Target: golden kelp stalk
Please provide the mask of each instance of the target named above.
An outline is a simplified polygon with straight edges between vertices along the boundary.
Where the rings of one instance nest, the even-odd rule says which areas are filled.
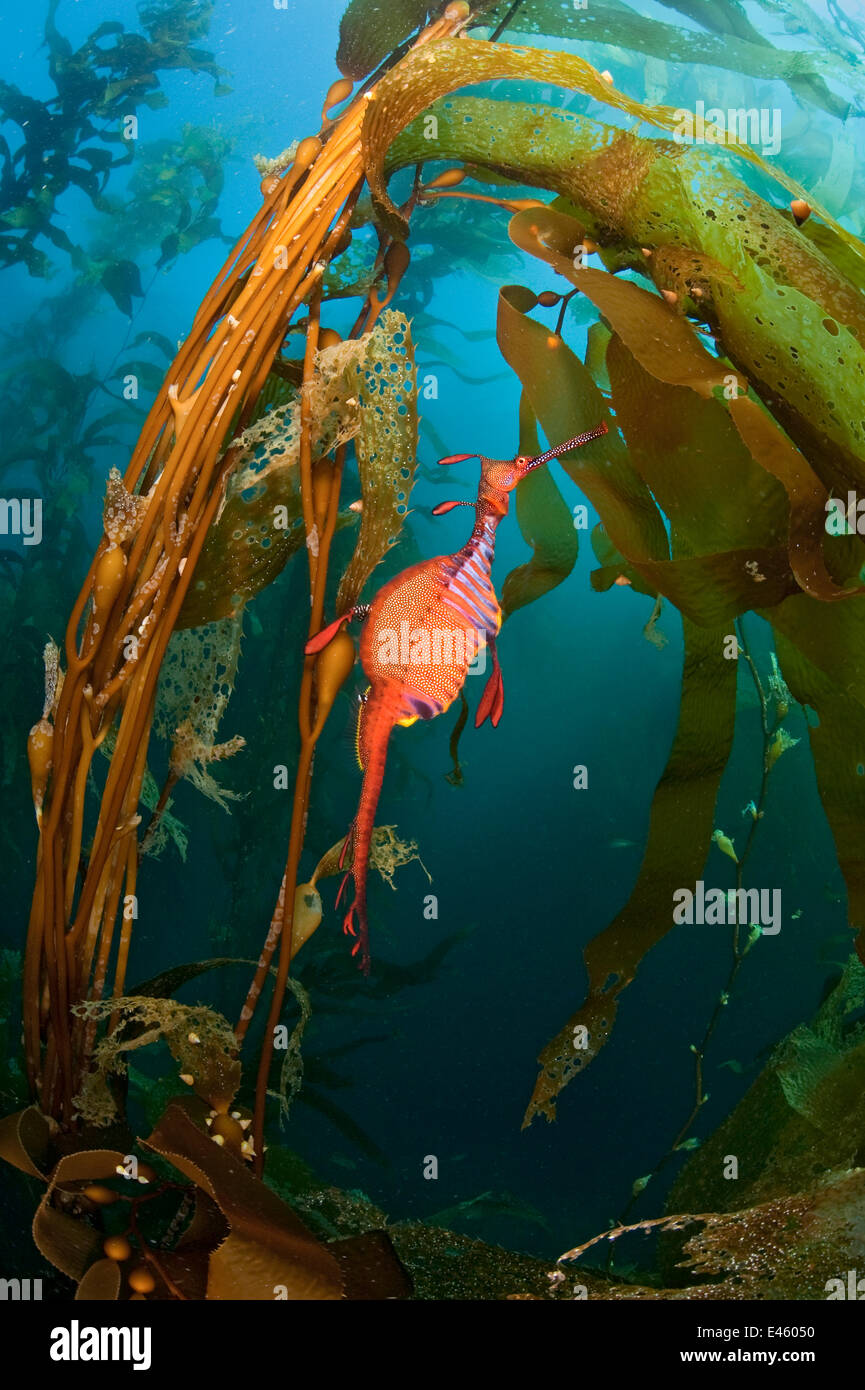
[[[69,1012],[81,1000],[122,995],[135,910],[140,796],[159,671],[209,529],[218,514],[237,452],[230,442],[247,424],[295,310],[305,302],[310,305],[303,384],[310,384],[318,343],[322,278],[329,261],[343,246],[363,178],[360,129],[375,88],[360,92],[338,119],[328,120],[325,113],[348,94],[344,81],[326,99],[321,132],[301,142],[289,170],[262,180],[263,205],[213,282],[153,404],[124,478],[110,483],[104,513],[104,534],[70,618],[65,641],[66,672],[51,721],[47,713],[31,733],[30,754],[40,827],[37,873],[24,970],[24,1026],[28,1079],[44,1111],[69,1124],[94,1038],[94,1025]],[[316,512],[324,523],[317,554],[308,546],[315,623],[322,614],[329,539],[335,524],[342,457],[313,484],[309,409],[303,392],[299,459],[303,517],[307,539],[314,532]],[[312,662],[304,670],[300,718],[305,747],[299,770],[290,861],[299,853],[308,785],[314,703]],[[89,848],[85,854],[85,791],[94,753],[113,728],[114,747]],[[468,5],[449,5],[444,17],[420,34],[418,45],[455,34],[468,17]],[[375,297],[363,327],[369,329],[382,304]]]

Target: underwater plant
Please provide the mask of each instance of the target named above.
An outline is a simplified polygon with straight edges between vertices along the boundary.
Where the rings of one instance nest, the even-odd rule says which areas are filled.
[[[532,554],[506,577],[501,602],[506,617],[564,583],[577,561],[577,534],[558,484],[540,464],[556,457],[599,516],[593,586],[601,593],[620,583],[651,602],[650,638],[666,603],[681,615],[685,643],[678,728],[654,797],[643,864],[629,903],[586,948],[587,998],[544,1050],[525,1121],[554,1117],[559,1095],[608,1042],[621,995],[673,921],[669,906],[677,885],[697,879],[713,843],[743,876],[779,757],[797,743],[784,724],[792,701],[817,713],[807,727],[811,756],[862,947],[865,723],[861,697],[863,548],[859,532],[826,533],[829,498],[863,486],[863,250],[857,235],[794,180],[733,139],[723,159],[674,141],[675,110],[627,96],[581,56],[508,42],[513,29],[558,36],[559,6],[381,5],[352,0],[342,23],[338,80],[324,98],[321,127],[261,171],[262,204],[219,272],[160,385],[125,474],[108,474],[101,536],[59,650],[48,648],[44,708],[28,739],[39,850],[22,985],[28,1106],[0,1123],[0,1154],[45,1187],[33,1230],[40,1250],[89,1298],[263,1298],[332,1299],[407,1296],[415,1269],[419,1288],[447,1288],[441,1232],[385,1226],[383,1213],[346,1202],[342,1220],[305,1223],[316,1204],[341,1206],[297,1178],[279,1185],[280,1158],[264,1158],[269,1101],[285,1111],[294,1093],[309,1002],[290,970],[323,919],[316,881],[347,863],[355,884],[361,963],[367,962],[365,890],[368,860],[391,871],[418,852],[373,822],[391,725],[440,712],[460,693],[465,661],[382,708],[387,673],[375,672],[359,735],[368,780],[355,826],[300,884],[317,744],[356,659],[345,618],[368,610],[363,594],[376,568],[399,542],[414,478],[418,419],[414,326],[398,299],[417,208],[431,231],[438,204],[462,198],[506,212],[501,239],[554,278],[554,288],[501,287],[496,341],[520,384],[519,454],[510,464],[484,458],[472,540],[448,562],[453,589],[468,582],[458,617],[492,639],[494,668],[477,717],[501,715],[501,678],[494,645],[501,618],[489,576],[495,530],[517,481],[517,519]],[[277,900],[236,1028],[216,1011],[129,989],[139,875],[182,778],[224,805],[237,793],[215,781],[210,766],[242,750],[244,735],[216,739],[237,676],[244,612],[298,555],[304,555],[304,653],[298,656],[298,745],[289,836]],[[850,1142],[836,1164],[792,1189],[749,1192],[750,1205],[627,1222],[568,1251],[565,1262],[629,1230],[703,1228],[681,1251],[696,1276],[688,1297],[814,1296],[816,1252],[831,1248],[841,1269],[860,1252],[847,1227],[862,1186]],[[756,682],[763,735],[761,775],[744,848],[716,826],[716,797],[734,742],[739,657]],[[836,111],[822,63],[795,64],[753,33],[734,4],[717,8],[740,32],[698,43],[704,62],[786,79],[798,97]],[[124,1098],[127,1052],[165,1044],[182,1086],[146,1138],[138,1136]],[[452,94],[497,79],[543,82],[667,133],[659,139],[539,102]],[[558,1297],[561,1280],[473,1248],[486,1296]],[[425,561],[385,583],[370,606],[370,623],[429,617],[421,585],[442,562]],[[696,1056],[696,1106],[668,1152],[685,1151],[703,1102],[701,1061],[753,940],[734,933],[732,971]],[[758,612],[774,636],[770,708],[741,620]],[[680,1297],[659,1285],[592,1274],[592,1295],[604,1298]],[[588,41],[619,44],[628,7],[595,6]],[[321,321],[323,305],[354,294],[361,303],[345,339]],[[802,1103],[828,1114],[838,1077],[833,1053]],[[564,341],[573,302],[594,319],[584,360]],[[333,598],[335,542],[360,510],[360,525]],[[339,501],[351,445],[362,495],[348,516]],[[168,748],[168,769],[156,796],[149,763],[154,732]],[[664,51],[669,26],[652,23],[643,36],[649,53]],[[851,33],[839,38],[843,66],[854,70]],[[451,744],[457,780],[464,705]],[[408,196],[396,203],[402,169],[414,169]],[[292,1035],[283,1017],[288,994],[299,1016]],[[303,333],[303,358],[288,356],[287,339]],[[111,754],[98,784],[93,773],[98,749]],[[273,1060],[279,1036],[286,1056],[276,1085]],[[269,990],[263,1034],[250,1027]],[[188,226],[213,227],[207,203]],[[427,180],[425,163],[458,164]],[[371,194],[367,220],[357,218],[363,187]],[[131,1178],[154,1190],[146,1209]],[[534,314],[555,309],[555,329]]]
[[[0,267],[22,262],[31,275],[46,276],[51,262],[37,242],[40,238],[66,253],[79,268],[88,264],[83,250],[72,242],[62,226],[56,203],[70,186],[81,189],[97,209],[104,207],[104,195],[112,170],[131,162],[138,107],[158,108],[168,104],[157,74],[161,71],[183,69],[212,75],[218,93],[229,90],[221,80],[225,74],[208,52],[192,45],[207,32],[212,5],[205,0],[161,0],[141,7],[142,34],[128,33],[119,22],[102,22],[76,51],[59,30],[55,20],[61,0],[49,0],[45,30],[49,75],[56,94],[44,101],[28,95],[6,81],[0,82],[0,121],[18,126],[20,143],[14,147],[0,136],[3,173],[0,183]],[[128,260],[107,262],[101,273],[109,292],[136,276],[135,264]]]

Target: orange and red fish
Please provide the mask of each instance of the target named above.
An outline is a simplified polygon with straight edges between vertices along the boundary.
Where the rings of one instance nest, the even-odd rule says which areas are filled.
[[[477,710],[476,727],[489,717],[494,727],[500,721],[504,704],[503,683],[495,645],[503,618],[491,578],[497,525],[508,512],[509,494],[531,470],[608,432],[605,423],[533,458],[521,456],[505,461],[472,454],[451,455],[438,461],[444,465],[479,457],[481,469],[472,534],[461,550],[410,566],[383,586],[369,605],[358,605],[332,622],[305,645],[307,654],[321,651],[348,620],[361,619],[360,659],[370,684],[360,709],[357,739],[358,758],[364,775],[358,808],[343,847],[341,866],[351,845],[352,862],[339,890],[338,902],[350,875],[354,882],[354,898],[344,918],[344,932],[357,938],[353,950],[365,974],[370,969],[366,893],[369,853],[392,728],[432,718],[446,710],[459,695],[471,665],[485,645],[492,656],[492,669]],[[435,516],[472,503],[449,501],[432,508]]]

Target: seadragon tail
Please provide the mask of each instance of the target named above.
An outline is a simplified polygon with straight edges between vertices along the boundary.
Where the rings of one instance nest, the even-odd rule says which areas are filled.
[[[354,884],[354,897],[344,917],[343,928],[346,935],[356,938],[352,947],[352,956],[359,956],[359,967],[367,975],[370,967],[369,933],[366,900],[368,868],[376,813],[384,776],[389,738],[395,722],[394,716],[371,698],[362,708],[359,742],[362,746],[364,775],[357,813],[346,838],[341,865],[350,842],[352,855],[351,867],[344,879],[337,898],[338,902],[350,874]]]

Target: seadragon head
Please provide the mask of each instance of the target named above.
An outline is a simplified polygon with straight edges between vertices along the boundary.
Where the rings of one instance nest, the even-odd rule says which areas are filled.
[[[481,475],[476,506],[503,516],[508,510],[508,495],[529,472],[557,457],[607,434],[607,424],[603,421],[597,427],[573,437],[535,457],[519,455],[510,460],[497,460],[474,454],[459,454],[445,457],[439,460],[440,465],[448,465],[472,458],[479,458],[481,466]],[[474,504],[457,501],[447,501],[439,504],[433,508],[433,515],[441,515],[457,506]]]

